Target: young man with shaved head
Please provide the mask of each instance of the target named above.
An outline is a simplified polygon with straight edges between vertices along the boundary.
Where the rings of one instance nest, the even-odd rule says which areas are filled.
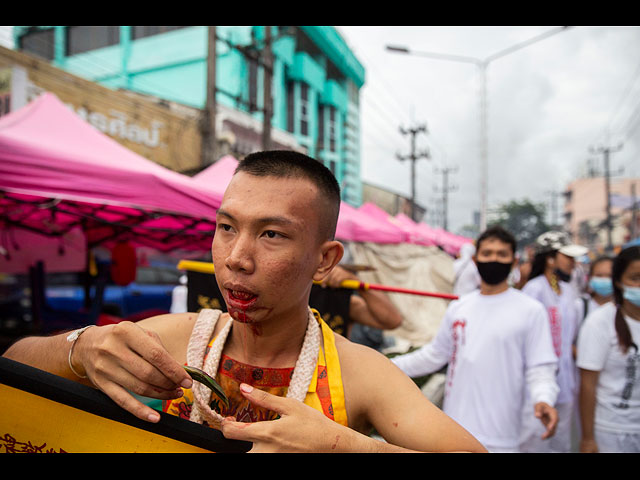
[[[218,284],[227,304],[228,313],[210,310],[193,313],[163,315],[134,323],[92,327],[67,342],[67,335],[24,338],[7,351],[6,356],[65,377],[96,386],[136,416],[153,422],[159,419],[158,412],[139,402],[131,393],[164,399],[165,410],[220,429],[227,438],[253,441],[253,452],[288,451],[334,452],[463,451],[482,452],[486,449],[470,434],[428,401],[414,383],[384,356],[335,334],[307,307],[312,282],[323,280],[342,257],[344,247],[333,238],[340,206],[340,191],[334,177],[321,163],[296,152],[274,151],[251,154],[240,163],[217,213],[217,226],[212,245],[212,256]],[[203,369],[219,380],[229,399],[229,407],[211,408],[211,398],[182,370],[185,364]],[[380,441],[367,435],[373,427],[387,441]]]

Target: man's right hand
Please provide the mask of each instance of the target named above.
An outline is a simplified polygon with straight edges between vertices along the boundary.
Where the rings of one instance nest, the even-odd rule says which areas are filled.
[[[546,429],[541,438],[546,439],[552,437],[555,433],[558,422],[558,417],[557,410],[550,405],[544,402],[537,402],[534,407],[534,414],[541,422]]]
[[[191,378],[180,364],[165,349],[157,334],[131,322],[124,321],[118,324],[90,328],[79,337],[74,348],[72,359],[74,369],[81,375],[86,375],[90,381],[123,408],[139,418],[147,421],[156,422],[160,419],[159,412],[137,400],[130,392],[143,396],[164,400],[179,398],[183,393],[181,387],[190,388],[192,384]]]

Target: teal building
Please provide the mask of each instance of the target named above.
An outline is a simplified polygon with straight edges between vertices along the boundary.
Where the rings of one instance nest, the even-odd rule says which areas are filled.
[[[362,186],[360,174],[360,133],[359,92],[365,81],[365,70],[334,26],[279,26],[270,28],[271,48],[273,62],[270,76],[272,107],[271,125],[274,132],[283,132],[310,155],[322,162],[333,171],[342,188],[344,201],[358,207],[362,202]],[[13,28],[16,49],[41,56],[59,68],[111,88],[129,90],[197,109],[205,109],[208,85],[207,79],[209,26],[22,26]],[[218,106],[249,116],[259,125],[263,120],[265,74],[269,74],[261,60],[267,36],[265,26],[216,26],[215,99]]]

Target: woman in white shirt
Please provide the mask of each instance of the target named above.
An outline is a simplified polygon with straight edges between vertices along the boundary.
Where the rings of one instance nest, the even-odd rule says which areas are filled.
[[[580,410],[582,429],[580,452],[640,452],[640,389],[637,385],[640,361],[637,343],[640,336],[640,246],[626,248],[615,258],[612,271],[614,301],[606,304],[594,311],[587,317],[579,335],[577,364],[581,373],[580,398]]]
[[[590,313],[599,307],[612,300],[613,290],[611,275],[613,259],[607,256],[603,256],[596,259],[591,263],[589,271],[589,279],[585,294],[579,298],[579,308],[582,312],[580,319],[584,319]]]

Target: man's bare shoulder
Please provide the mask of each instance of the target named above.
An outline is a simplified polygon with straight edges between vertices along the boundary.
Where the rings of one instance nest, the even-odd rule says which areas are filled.
[[[340,358],[341,370],[350,427],[366,434],[372,426],[385,438],[401,441],[402,434],[408,435],[411,430],[399,429],[395,425],[409,426],[412,422],[404,416],[409,412],[418,413],[425,418],[431,418],[435,413],[435,408],[422,393],[415,383],[407,376],[385,355],[371,348],[350,342],[342,337],[336,336],[336,344]]]
[[[364,399],[385,384],[395,384],[410,388],[413,383],[387,356],[369,347],[351,342],[343,337],[336,335],[336,345],[340,360],[341,372],[345,386],[345,392],[360,397],[359,393],[365,392]],[[384,378],[384,382],[379,381]]]
[[[198,317],[197,313],[186,312],[184,313],[164,314],[151,317],[138,321],[137,323],[140,327],[154,331],[159,334],[166,331],[166,332],[179,333],[187,328],[190,333]]]
[[[363,363],[374,362],[369,366],[374,368],[380,364],[384,364],[391,363],[387,356],[369,347],[359,344],[353,342],[340,335],[336,334],[335,339],[336,346],[340,360],[342,370],[351,368],[355,368],[360,371],[369,365],[361,365]]]

